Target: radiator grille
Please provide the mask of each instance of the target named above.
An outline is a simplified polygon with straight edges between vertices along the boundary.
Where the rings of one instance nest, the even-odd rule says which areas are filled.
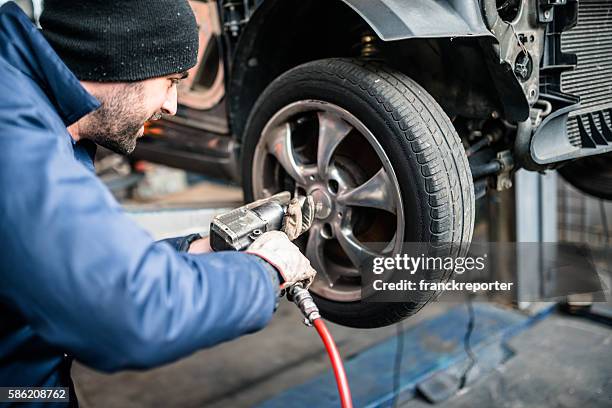
[[[569,31],[563,33],[561,37],[561,45],[563,53],[572,53],[577,55],[578,60],[576,69],[562,74],[561,79],[561,90],[566,93],[581,96],[581,108],[571,114],[568,123],[568,136],[571,143],[576,146],[589,147],[595,147],[599,144],[608,144],[608,133],[612,127],[612,0],[579,0],[577,25]]]

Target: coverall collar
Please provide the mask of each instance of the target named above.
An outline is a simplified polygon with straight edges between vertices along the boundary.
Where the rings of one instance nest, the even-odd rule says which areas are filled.
[[[100,102],[85,90],[76,77],[53,50],[42,35],[18,6],[11,1],[0,7],[0,54],[13,67],[32,78],[43,90],[67,127],[74,123],[87,114],[99,108]]]

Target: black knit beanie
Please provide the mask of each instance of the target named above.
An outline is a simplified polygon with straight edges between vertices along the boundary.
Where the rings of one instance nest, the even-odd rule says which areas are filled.
[[[198,40],[198,29],[194,15],[186,0],[45,0],[43,12],[40,19],[43,34],[64,62],[80,80],[107,82],[130,82],[182,72],[194,66],[197,62]]]

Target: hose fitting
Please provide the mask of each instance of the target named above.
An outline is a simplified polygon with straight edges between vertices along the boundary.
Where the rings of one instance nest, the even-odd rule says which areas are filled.
[[[304,323],[308,326],[312,326],[314,320],[322,318],[316,305],[311,295],[307,289],[306,290],[300,282],[290,287],[288,293],[288,298],[295,303],[305,317]]]

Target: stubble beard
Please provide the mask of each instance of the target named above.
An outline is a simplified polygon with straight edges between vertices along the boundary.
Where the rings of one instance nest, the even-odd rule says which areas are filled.
[[[118,154],[127,155],[134,151],[140,130],[149,116],[143,105],[143,88],[142,84],[137,83],[118,86],[111,91],[101,95],[95,95],[101,103],[100,108],[90,114],[85,126],[80,129],[80,134],[82,138],[88,139]]]

